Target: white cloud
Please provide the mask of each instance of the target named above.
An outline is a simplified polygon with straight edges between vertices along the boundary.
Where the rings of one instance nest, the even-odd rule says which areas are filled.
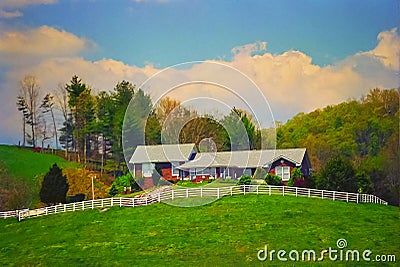
[[[379,43],[376,48],[371,51],[366,53],[373,55],[377,57],[382,61],[384,65],[393,69],[399,70],[400,66],[399,67],[400,53],[400,37],[397,32],[397,28],[394,28],[393,30],[381,32],[378,36]]]
[[[234,57],[232,61],[216,61],[237,69],[242,72],[255,82],[271,105],[275,118],[284,121],[299,112],[309,112],[315,109],[345,101],[350,98],[358,98],[374,87],[393,88],[398,86],[399,66],[396,62],[399,54],[399,36],[396,29],[378,34],[379,43],[373,50],[355,54],[334,65],[322,67],[313,64],[311,57],[300,51],[289,50],[281,54],[272,54],[266,51],[266,42],[259,42],[234,48]],[[112,90],[118,81],[127,80],[139,86],[143,82],[160,70],[151,65],[141,68],[111,59],[104,59],[92,62],[72,54],[76,54],[86,47],[86,41],[72,34],[47,27],[16,34],[16,36],[0,38],[0,55],[10,54],[41,55],[41,62],[8,70],[4,83],[0,88],[0,124],[1,134],[4,138],[8,136],[17,142],[21,127],[16,122],[21,118],[15,106],[18,83],[26,74],[36,75],[44,92],[53,89],[60,83],[68,83],[73,75],[77,75],[96,92],[100,90]],[[246,80],[239,75],[226,74],[217,68],[209,68],[206,63],[194,65],[192,68],[172,69],[167,77],[162,77],[156,82],[143,88],[154,96],[170,88],[177,82],[208,79],[234,89],[256,111],[265,108],[265,101],[247,86]],[[187,86],[174,91],[171,96],[183,100],[188,100],[203,96],[221,100],[229,105],[238,105],[236,96],[217,86],[204,84]],[[31,35],[35,37],[29,39],[35,46],[27,48],[21,46],[21,39]],[[46,50],[42,50],[40,45],[45,42],[41,38],[47,39],[49,45]],[[16,45],[1,47],[3,40],[8,40]],[[57,47],[56,43],[63,39],[68,40],[65,46]],[[202,101],[202,106],[206,105],[207,101]],[[216,108],[214,103],[208,108]],[[261,116],[260,120],[266,120]]]
[[[36,29],[32,29],[24,32],[12,31],[0,31],[0,65],[13,65],[26,64],[33,60],[41,59],[56,56],[68,56],[75,55],[80,52],[93,45],[90,41],[78,37],[71,33],[53,28],[48,26],[43,26]]]

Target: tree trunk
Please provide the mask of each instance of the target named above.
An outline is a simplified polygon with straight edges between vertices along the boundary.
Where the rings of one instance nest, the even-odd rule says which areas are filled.
[[[57,130],[56,126],[55,119],[52,107],[50,110],[53,122],[54,131],[56,143],[56,147],[58,150],[58,141]]]
[[[25,147],[26,139],[26,123],[25,116],[23,116],[23,141],[22,146]]]
[[[84,165],[86,169],[87,156],[86,158],[87,154],[86,156],[87,152],[87,139],[88,138],[84,137],[84,145],[83,149]]]

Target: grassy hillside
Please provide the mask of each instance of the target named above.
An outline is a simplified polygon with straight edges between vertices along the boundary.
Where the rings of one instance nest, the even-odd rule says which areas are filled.
[[[34,183],[36,182],[34,178],[37,175],[46,173],[53,164],[56,163],[61,167],[71,166],[75,166],[76,164],[67,161],[55,155],[47,154],[36,153],[29,149],[20,149],[16,146],[0,145],[0,161],[6,169],[8,174],[16,178],[25,180],[30,183]]]
[[[69,162],[55,155],[36,153],[32,150],[27,148],[21,149],[15,146],[0,145],[0,179],[2,179],[2,183],[0,183],[0,189],[15,191],[21,193],[19,196],[15,194],[15,198],[21,197],[22,198],[28,198],[27,203],[32,203],[29,205],[34,206],[39,203],[38,191],[39,192],[38,176],[43,175],[48,172],[50,167],[55,163],[62,168],[69,166],[77,166],[76,163]],[[5,195],[9,197],[10,192]]]
[[[347,239],[347,249],[368,250],[373,252],[372,257],[378,254],[395,254],[398,262],[400,258],[400,236],[399,211],[397,207],[371,204],[359,204],[304,198],[258,195],[226,197],[205,206],[190,208],[175,207],[160,203],[145,207],[129,208],[113,208],[104,212],[97,210],[62,214],[30,219],[20,222],[10,219],[0,221],[0,264],[58,266],[62,265],[117,266],[237,266],[261,266],[270,265],[271,261],[259,262],[256,253],[266,245],[271,250],[284,249],[288,252],[293,249],[300,251],[307,249],[315,250],[319,254],[321,250],[330,248],[337,249],[336,241],[341,238]],[[332,262],[327,258],[321,262],[316,265],[333,266]],[[288,262],[297,265],[310,265],[306,262]],[[272,264],[280,264],[276,257]]]

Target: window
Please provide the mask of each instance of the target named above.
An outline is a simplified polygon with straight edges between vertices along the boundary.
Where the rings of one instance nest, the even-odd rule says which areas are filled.
[[[275,174],[283,179],[281,180],[283,181],[288,181],[290,178],[290,167],[288,166],[277,166],[275,169]]]
[[[196,170],[196,174],[199,175],[210,175],[210,168],[197,168]]]
[[[142,166],[142,172],[144,177],[151,177],[153,173],[155,166],[155,164],[151,163],[143,163]]]
[[[171,165],[172,172],[172,176],[179,176],[179,169],[177,168],[179,165],[179,163],[177,162],[172,162]]]

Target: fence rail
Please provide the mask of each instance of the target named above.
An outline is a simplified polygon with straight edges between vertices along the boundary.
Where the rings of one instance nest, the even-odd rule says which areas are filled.
[[[290,196],[326,199],[337,201],[342,201],[360,203],[374,203],[383,205],[387,205],[387,202],[373,195],[323,190],[305,188],[281,186],[255,185],[242,185],[236,186],[210,188],[201,187],[195,188],[186,188],[164,191],[156,193],[151,193],[147,195],[133,198],[111,198],[92,200],[63,204],[30,210],[28,209],[4,212],[0,212],[0,218],[7,218],[16,217],[20,221],[26,218],[48,215],[67,212],[71,212],[92,209],[104,208],[116,206],[123,207],[135,207],[149,205],[158,202],[182,198],[203,197],[211,197],[220,198],[225,196],[255,194],[260,194]]]

